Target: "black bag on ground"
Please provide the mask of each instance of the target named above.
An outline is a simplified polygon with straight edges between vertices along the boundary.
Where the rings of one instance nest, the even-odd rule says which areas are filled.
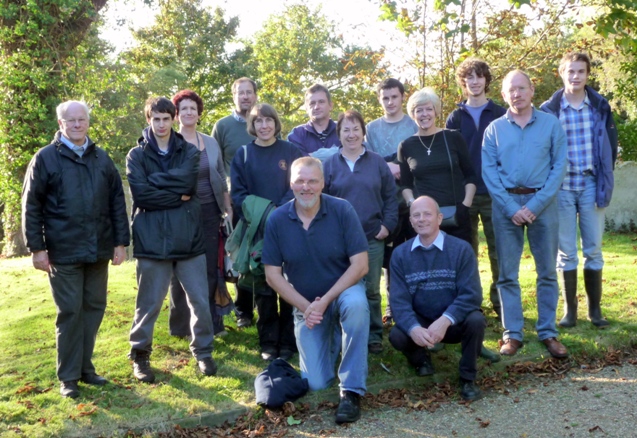
[[[288,362],[280,358],[277,358],[269,364],[267,368],[256,377],[254,385],[255,386],[256,402],[260,406],[274,409],[282,407],[285,402],[289,401],[293,402],[307,393],[309,389],[309,385],[307,379],[301,377],[300,373],[295,370]]]

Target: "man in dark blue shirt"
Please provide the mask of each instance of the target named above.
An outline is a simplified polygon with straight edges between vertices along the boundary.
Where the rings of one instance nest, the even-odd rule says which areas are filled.
[[[318,390],[328,387],[335,379],[335,367],[339,351],[342,355],[339,371],[341,398],[336,415],[336,423],[354,422],[360,418],[360,396],[365,394],[366,388],[369,327],[369,311],[363,279],[368,270],[367,240],[357,215],[352,206],[347,201],[322,194],[324,179],[320,160],[303,156],[293,162],[291,170],[291,185],[295,198],[272,213],[267,223],[262,260],[264,264],[267,282],[281,297],[294,306],[295,332],[302,376],[307,379],[311,390]],[[338,332],[340,336],[340,346],[334,344]]]
[[[449,116],[446,123],[448,129],[459,130],[466,142],[474,170],[478,177],[476,193],[472,205],[469,210],[471,225],[471,241],[474,252],[478,256],[478,224],[481,219],[487,243],[492,279],[489,296],[495,313],[501,317],[501,305],[496,285],[499,273],[492,218],[492,201],[482,177],[482,142],[485,130],[491,122],[505,114],[506,110],[486,97],[492,78],[489,67],[485,62],[474,58],[469,58],[460,64],[456,71],[456,80],[466,98]]]

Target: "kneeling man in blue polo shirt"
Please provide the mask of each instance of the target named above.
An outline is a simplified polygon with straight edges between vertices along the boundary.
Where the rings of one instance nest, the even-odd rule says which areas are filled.
[[[389,336],[390,343],[405,355],[420,376],[432,375],[434,371],[428,350],[438,343],[462,343],[462,355],[459,366],[460,382],[460,395],[466,401],[481,399],[482,393],[474,383],[477,375],[477,358],[481,350],[486,324],[485,318],[481,311],[482,291],[476,258],[470,245],[466,242],[446,234],[439,229],[443,217],[435,200],[426,196],[422,196],[412,203],[410,210],[410,222],[418,236],[398,246],[393,252],[390,264],[391,277],[390,298],[395,324]]]
[[[334,381],[336,362],[341,352],[341,360],[338,372],[340,383],[340,401],[336,414],[336,423],[354,422],[360,418],[360,398],[366,391],[369,320],[369,311],[363,279],[368,270],[367,240],[355,210],[347,201],[323,194],[324,181],[321,161],[310,157],[303,157],[294,161],[291,168],[291,185],[295,198],[272,213],[267,222],[262,260],[264,264],[267,282],[281,297],[294,306],[295,335],[300,358],[301,375],[308,379],[310,390],[324,389]]]

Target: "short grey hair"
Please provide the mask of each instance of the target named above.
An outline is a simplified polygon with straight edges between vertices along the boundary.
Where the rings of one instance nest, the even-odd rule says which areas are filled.
[[[432,87],[426,87],[416,92],[408,99],[407,107],[408,114],[413,120],[415,108],[419,106],[424,105],[431,103],[433,105],[436,116],[440,116],[441,112],[441,101],[436,93]]]
[[[57,120],[63,120],[64,116],[70,105],[77,104],[81,106],[84,110],[88,119],[90,119],[90,110],[87,104],[83,101],[70,100],[60,103],[56,108]]]

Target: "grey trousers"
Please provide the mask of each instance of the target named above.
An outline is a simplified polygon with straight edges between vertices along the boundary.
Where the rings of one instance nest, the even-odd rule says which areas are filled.
[[[209,298],[206,269],[206,259],[204,254],[184,260],[159,260],[144,258],[137,258],[137,272],[138,290],[135,314],[130,334],[131,351],[130,356],[133,360],[139,352],[151,353],[154,327],[167,294],[169,285],[173,274],[181,284],[186,294],[187,302],[190,312],[190,327],[192,338],[190,348],[194,357],[200,360],[206,357],[211,357],[214,336],[212,322],[209,307]]]
[[[56,328],[57,358],[57,376],[60,381],[80,380],[81,375],[95,373],[95,368],[92,362],[92,358],[97,333],[105,312],[106,304],[108,273],[108,259],[94,263],[62,264],[53,264],[49,277],[53,298],[57,309]]]

